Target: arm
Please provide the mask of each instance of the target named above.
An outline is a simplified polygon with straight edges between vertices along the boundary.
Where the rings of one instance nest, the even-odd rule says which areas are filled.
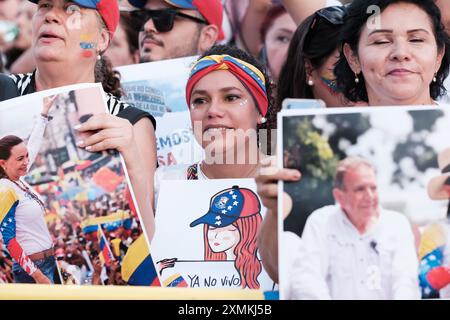
[[[0,231],[5,244],[12,258],[17,261],[22,268],[32,277],[34,278],[37,283],[50,283],[50,280],[37,268],[33,262],[27,255],[16,239],[16,226],[15,215],[17,207],[19,203],[19,198],[13,189],[9,188],[5,188],[0,191],[1,206],[0,207],[1,226]]]
[[[278,243],[277,239],[278,227],[277,219],[278,211],[278,180],[291,181],[296,181],[300,179],[301,175],[297,170],[285,169],[278,169],[276,166],[276,157],[270,157],[261,161],[262,166],[256,179],[257,187],[257,192],[260,197],[263,204],[268,210],[263,220],[258,238],[258,247],[260,252],[263,265],[269,275],[273,281],[278,282]]]
[[[49,120],[48,117],[48,113],[54,102],[57,96],[51,97],[44,97],[43,101],[43,105],[40,116],[38,118],[35,123],[29,138],[28,141],[27,146],[29,154],[29,158],[28,171],[33,164],[38,153],[44,137],[45,130]]]
[[[272,6],[272,0],[250,0],[246,11],[241,23],[240,31],[242,40],[247,51],[251,53],[253,56],[257,56],[262,46],[263,38],[262,40],[259,31],[267,13]]]
[[[153,190],[154,182],[154,178],[156,167],[156,138],[154,129],[151,121],[147,118],[143,118],[136,123],[133,127],[134,136],[137,145],[138,153],[143,161],[139,161],[140,168],[133,168],[134,170],[133,174],[130,174],[130,178],[135,194],[138,205],[140,210],[142,222],[151,243],[155,231],[154,210],[153,212],[154,194]]]
[[[45,129],[48,123],[48,119],[41,116],[39,116],[36,120],[33,128],[27,143],[27,147],[29,154],[29,161],[27,171],[31,168],[35,160],[38,153],[43,140]]]
[[[300,25],[302,21],[312,14],[316,11],[326,6],[326,0],[281,0],[286,9],[292,17],[296,24]]]

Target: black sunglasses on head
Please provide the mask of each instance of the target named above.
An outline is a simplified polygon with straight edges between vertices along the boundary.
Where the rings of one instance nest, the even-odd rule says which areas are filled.
[[[155,27],[158,32],[167,32],[171,31],[174,25],[175,18],[178,16],[184,18],[189,19],[198,23],[204,24],[208,24],[205,20],[183,13],[175,9],[167,8],[169,9],[152,10],[144,9],[132,11],[130,13],[131,16],[135,21],[138,25],[140,31],[142,31],[146,22],[151,19],[152,19]]]
[[[336,26],[343,25],[345,21],[346,11],[346,6],[332,6],[330,7],[326,7],[319,10],[315,12],[314,17],[311,23],[308,31],[305,37],[304,43],[303,47],[308,47],[309,43],[317,28],[317,26],[320,20],[325,20],[326,22]]]

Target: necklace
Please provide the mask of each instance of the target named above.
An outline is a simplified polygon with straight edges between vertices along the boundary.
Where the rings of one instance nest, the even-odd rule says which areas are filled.
[[[19,188],[24,192],[27,194],[34,200],[38,203],[44,213],[45,213],[45,206],[44,204],[34,192],[28,188],[29,187],[22,182],[23,181],[17,180],[21,183],[17,183],[16,181],[10,180],[11,181]]]

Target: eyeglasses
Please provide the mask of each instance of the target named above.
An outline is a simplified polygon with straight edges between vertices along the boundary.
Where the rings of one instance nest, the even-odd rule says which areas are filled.
[[[319,19],[323,19],[327,22],[335,26],[344,24],[346,13],[346,6],[332,6],[330,7],[326,7],[319,10],[315,12],[314,17],[312,21],[309,29],[305,37],[303,46],[304,48],[308,47],[311,40],[316,31]]]
[[[168,8],[170,9],[150,10],[145,9],[132,11],[130,13],[131,17],[135,20],[138,25],[140,31],[142,31],[146,22],[151,19],[152,19],[155,27],[158,32],[168,32],[172,30],[174,25],[175,18],[178,16],[184,18],[189,19],[198,23],[204,24],[208,24],[206,21],[196,17],[185,14],[175,9]]]

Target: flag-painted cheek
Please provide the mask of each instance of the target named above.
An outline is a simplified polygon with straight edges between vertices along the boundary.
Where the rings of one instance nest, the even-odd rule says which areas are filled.
[[[340,93],[340,91],[337,86],[336,78],[334,74],[333,70],[328,69],[324,71],[319,75],[322,82],[322,83],[326,85],[328,89],[331,94],[336,94]]]

